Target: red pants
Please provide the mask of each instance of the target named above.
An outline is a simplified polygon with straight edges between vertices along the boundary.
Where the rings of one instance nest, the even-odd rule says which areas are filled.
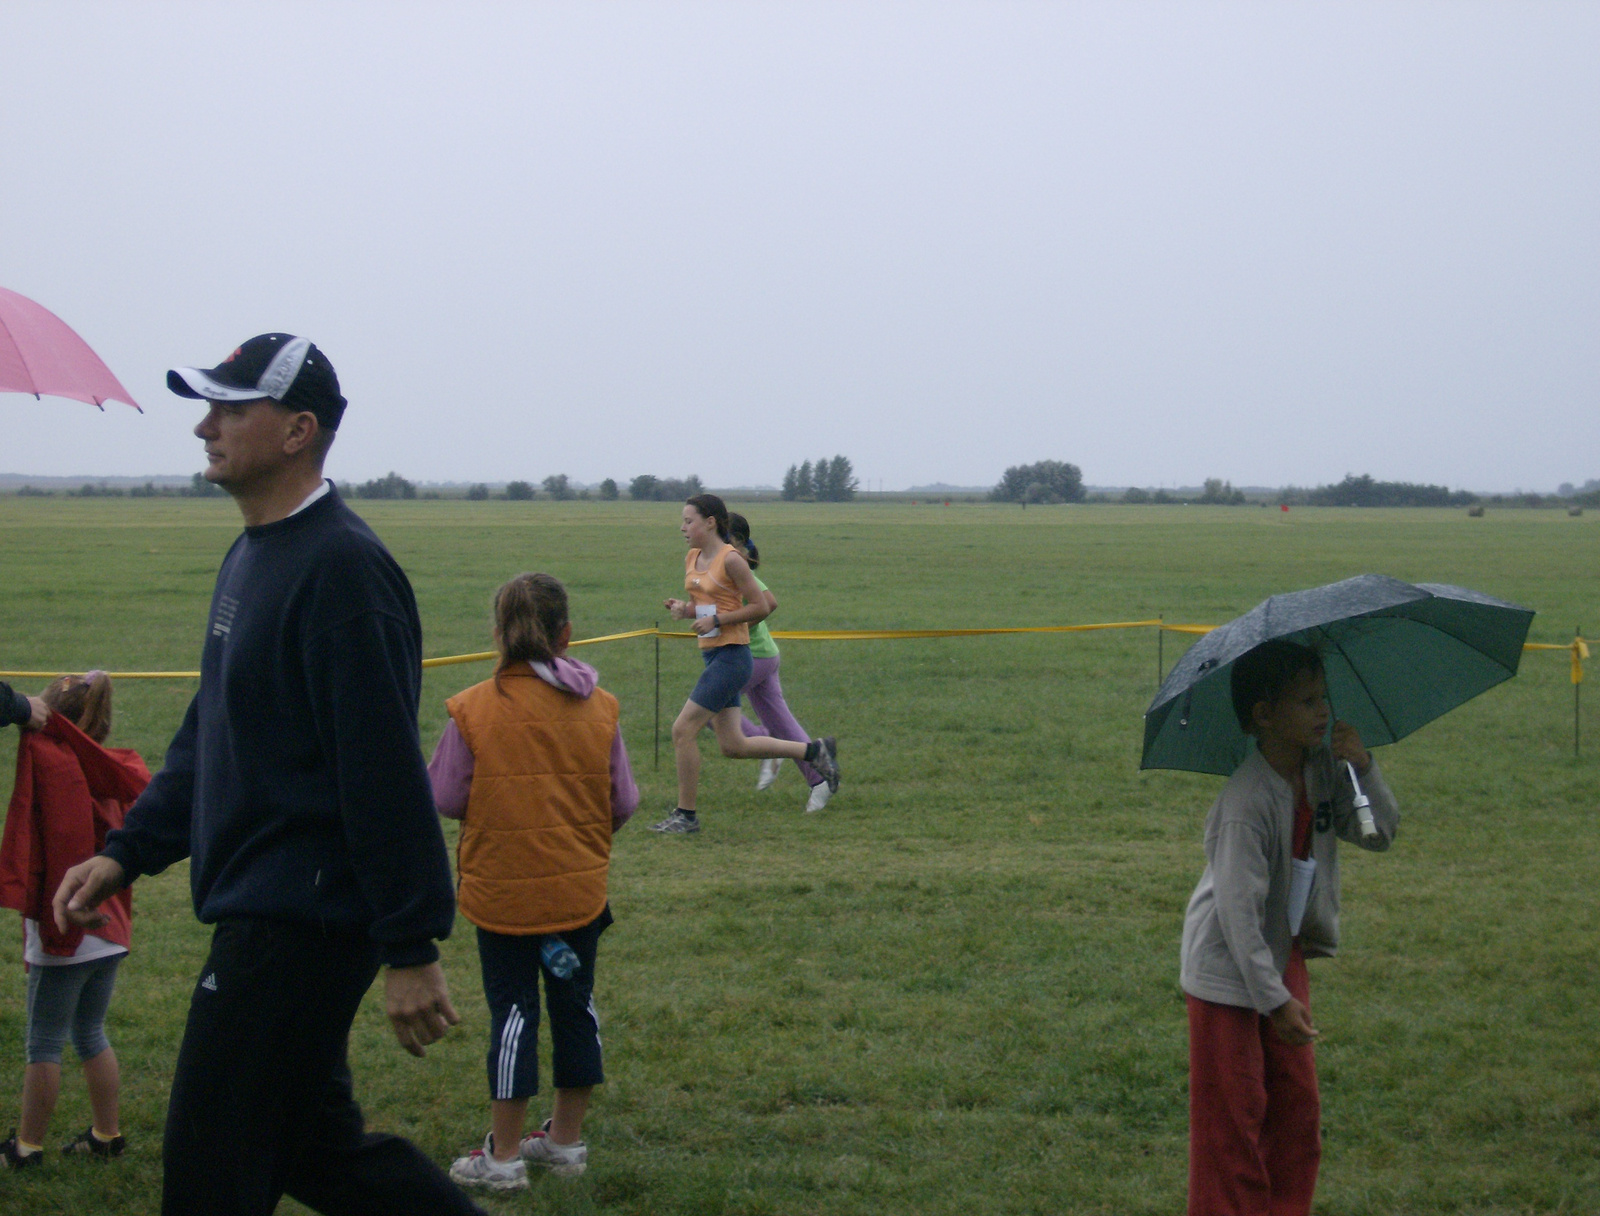
[[[1288,1046],[1272,1030],[1270,1019],[1250,1009],[1213,1003],[1187,996],[1190,1043],[1190,1147],[1188,1216],[1305,1216],[1309,1213],[1320,1159],[1320,1105],[1312,1046]],[[1304,957],[1296,944],[1283,979],[1291,994],[1309,1009],[1309,983]]]

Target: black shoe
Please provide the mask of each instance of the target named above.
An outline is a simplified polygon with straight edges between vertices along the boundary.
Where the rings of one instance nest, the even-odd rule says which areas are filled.
[[[819,746],[817,756],[809,762],[824,779],[831,793],[836,793],[840,784],[840,771],[837,759],[836,741],[834,737],[825,737],[817,740]]]
[[[105,1159],[109,1159],[121,1156],[127,1147],[125,1137],[120,1134],[109,1141],[103,1141],[95,1136],[91,1125],[66,1145],[62,1151],[65,1156],[84,1155]]]
[[[8,1169],[20,1169],[41,1166],[44,1155],[42,1150],[27,1154],[19,1152],[16,1131],[13,1127],[8,1138],[0,1144],[0,1161]]]
[[[675,808],[665,819],[651,826],[650,830],[667,834],[693,834],[701,831],[698,816],[692,817],[684,814],[682,810]]]

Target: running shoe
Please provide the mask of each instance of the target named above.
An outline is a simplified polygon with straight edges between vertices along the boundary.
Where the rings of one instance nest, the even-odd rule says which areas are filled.
[[[762,791],[771,787],[778,777],[781,759],[777,758],[769,758],[761,760],[758,781],[756,787],[757,791]]]
[[[809,762],[823,777],[831,793],[837,792],[840,782],[840,770],[837,760],[837,750],[835,737],[825,737],[818,740],[820,746],[817,756]]]
[[[832,791],[825,780],[812,787],[805,809],[807,813],[817,812],[824,809],[832,795]]]
[[[675,808],[664,820],[650,826],[651,830],[666,834],[691,834],[700,832],[700,824],[697,816],[693,818],[684,815],[679,809]]]
[[[585,1172],[587,1151],[585,1141],[572,1145],[557,1145],[549,1138],[550,1120],[546,1120],[541,1130],[524,1137],[521,1143],[522,1159],[529,1164],[549,1169],[552,1175],[559,1177],[576,1177]]]
[[[87,1155],[103,1159],[109,1159],[121,1156],[127,1147],[125,1137],[120,1134],[108,1141],[102,1140],[95,1136],[91,1125],[63,1147],[63,1155]]]
[[[24,1154],[19,1151],[16,1130],[14,1127],[8,1138],[0,1144],[0,1160],[7,1169],[19,1169],[35,1167],[42,1164],[44,1155],[42,1150]]]
[[[483,1148],[472,1150],[468,1155],[455,1160],[449,1170],[449,1176],[459,1184],[499,1191],[526,1189],[528,1185],[526,1165],[521,1153],[508,1162],[497,1161],[493,1155],[493,1133],[489,1132],[485,1139]]]

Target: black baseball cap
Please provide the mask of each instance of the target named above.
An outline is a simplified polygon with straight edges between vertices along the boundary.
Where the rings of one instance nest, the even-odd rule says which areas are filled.
[[[324,428],[336,431],[347,403],[339,390],[338,378],[329,360],[309,339],[283,333],[269,333],[250,338],[213,369],[175,368],[166,373],[169,390],[182,397],[220,401],[238,401],[270,398],[295,411],[310,411]]]

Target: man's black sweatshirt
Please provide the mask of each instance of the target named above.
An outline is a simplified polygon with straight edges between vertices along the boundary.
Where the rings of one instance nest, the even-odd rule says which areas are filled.
[[[192,899],[201,922],[253,916],[340,929],[366,928],[391,966],[417,965],[438,958],[434,940],[448,937],[455,912],[450,868],[420,748],[416,717],[420,692],[421,628],[410,584],[381,542],[330,486],[328,494],[283,521],[246,529],[230,549],[218,574],[202,657],[200,686],[156,776],[103,849],[134,878],[191,856]]]

